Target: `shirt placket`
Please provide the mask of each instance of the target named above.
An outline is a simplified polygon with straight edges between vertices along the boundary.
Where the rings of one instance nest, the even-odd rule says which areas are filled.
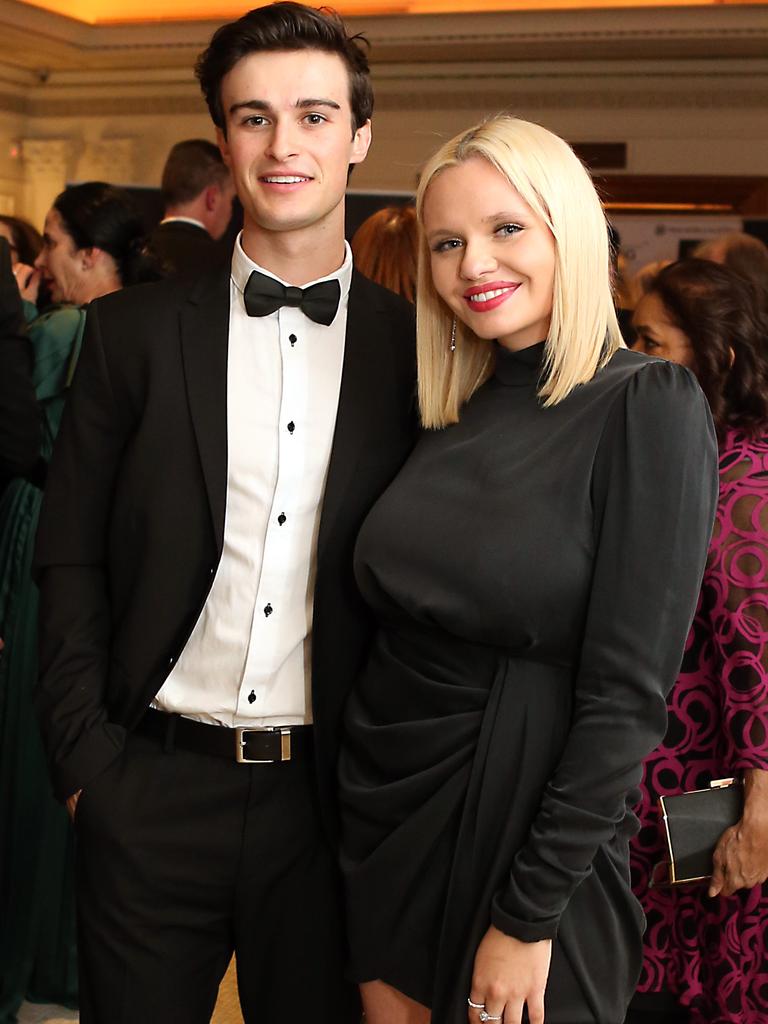
[[[266,693],[266,680],[272,676],[271,666],[276,664],[275,654],[291,625],[291,618],[301,611],[289,605],[291,576],[296,572],[295,559],[294,511],[304,463],[303,449],[307,442],[302,432],[306,385],[306,371],[299,344],[303,315],[296,308],[284,307],[278,311],[279,340],[282,370],[282,384],[277,425],[278,449],[277,478],[264,541],[263,556],[244,675],[238,699],[237,715],[259,720]]]

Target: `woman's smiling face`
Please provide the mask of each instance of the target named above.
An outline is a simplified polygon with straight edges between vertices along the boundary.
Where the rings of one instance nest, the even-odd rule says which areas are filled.
[[[474,157],[439,172],[427,188],[423,206],[423,224],[431,255],[431,270],[435,289],[451,311],[481,339],[496,339],[509,350],[519,350],[546,339],[552,316],[556,251],[554,238],[545,222],[532,210],[506,178],[484,158]]]

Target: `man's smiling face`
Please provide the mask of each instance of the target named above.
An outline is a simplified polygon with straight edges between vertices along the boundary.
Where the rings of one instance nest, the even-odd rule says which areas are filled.
[[[219,141],[225,161],[230,166],[245,216],[245,225],[272,232],[298,231],[313,227],[343,227],[343,204],[349,165],[363,161],[370,143],[370,121],[355,131],[350,107],[348,71],[339,55],[313,49],[253,53],[241,59],[224,78],[221,85],[221,98],[228,134],[219,133]]]

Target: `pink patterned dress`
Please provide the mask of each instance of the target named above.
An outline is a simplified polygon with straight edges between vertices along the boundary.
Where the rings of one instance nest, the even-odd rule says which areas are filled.
[[[633,886],[648,919],[639,992],[671,991],[690,1010],[692,1024],[766,1024],[768,1020],[768,883],[726,898],[707,898],[705,881],[676,888],[648,888],[652,866],[668,857],[658,810],[658,796],[706,787],[711,779],[726,777],[748,768],[768,769],[768,437],[749,439],[739,431],[729,431],[720,447],[720,491],[715,527],[696,615],[687,642],[682,670],[668,701],[669,727],[664,741],[645,762],[640,810],[641,830],[632,847]]]

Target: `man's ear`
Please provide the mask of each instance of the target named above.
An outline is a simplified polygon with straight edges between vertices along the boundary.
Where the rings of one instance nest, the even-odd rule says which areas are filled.
[[[225,132],[220,128],[216,127],[216,141],[224,162],[231,172],[231,159],[230,152]]]
[[[369,118],[360,128],[355,130],[352,140],[352,148],[349,163],[354,164],[362,162],[365,158],[368,152],[371,142],[371,122]]]
[[[204,193],[204,198],[205,208],[208,212],[215,210],[220,200],[223,193],[221,188],[218,184],[212,183],[205,188]]]

